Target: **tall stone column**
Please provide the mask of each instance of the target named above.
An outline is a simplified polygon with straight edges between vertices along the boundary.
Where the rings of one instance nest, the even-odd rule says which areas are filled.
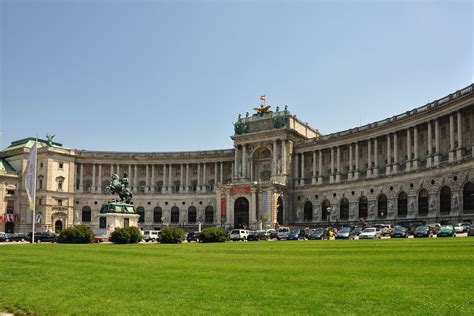
[[[83,171],[84,163],[81,162],[80,167],[80,182],[79,191],[82,192],[84,191],[83,180]]]
[[[392,173],[398,173],[398,136],[396,132],[394,134],[393,141],[394,145],[393,143],[394,150],[393,148],[394,158],[394,163],[392,169]]]
[[[215,162],[214,167],[214,191],[216,191],[218,182],[218,162]]]
[[[330,151],[331,156],[330,161],[330,168],[331,172],[329,180],[330,183],[334,183],[334,152],[334,148],[332,147]]]
[[[428,121],[427,128],[427,144],[428,150],[427,163],[427,167],[431,167],[433,164],[433,153],[432,134],[432,125],[431,121]]]
[[[223,184],[224,181],[223,176],[223,170],[224,162],[220,162],[220,184]]]
[[[457,113],[457,152],[456,154],[457,160],[461,160],[463,155],[462,148],[463,148],[462,121],[462,114],[460,110]]]
[[[375,137],[374,142],[374,147],[373,162],[374,160],[373,172],[372,172],[374,177],[377,177],[378,175],[379,168],[378,161],[378,142],[377,137]]]
[[[114,172],[113,171],[113,164],[110,164],[110,175],[111,177]],[[130,176],[129,177],[130,179]]]
[[[449,162],[453,162],[455,157],[454,155],[455,153],[455,143],[454,124],[454,115],[452,112],[449,116],[449,131],[450,135],[449,140],[450,140],[449,149]]]
[[[168,191],[169,193],[173,193],[173,186],[172,169],[172,165],[170,162],[169,166],[169,170],[168,177],[169,178],[168,183]]]
[[[185,187],[184,182],[184,165],[182,164],[180,164],[180,192],[183,192]]]
[[[92,165],[92,186],[91,190],[92,192],[96,192],[96,167],[94,162]]]
[[[97,190],[98,192],[102,192],[102,164],[98,164],[98,183]]]
[[[238,145],[235,146],[234,155],[234,178],[239,178],[239,154]]]
[[[407,130],[407,158],[405,163],[406,167],[406,170],[404,171],[409,172],[411,169],[411,148],[411,134],[410,127],[408,127]]]
[[[313,173],[312,180],[312,184],[315,185],[317,180],[316,173],[316,151],[313,151],[312,154],[312,167]]]
[[[246,179],[247,177],[248,179],[247,171],[248,165],[247,148],[247,144],[243,144],[242,147],[242,177]]]
[[[151,166],[151,181],[150,192],[154,192],[156,191],[155,174],[155,166],[153,163]]]
[[[189,192],[190,183],[189,182],[189,165],[187,162],[186,167],[186,185],[185,192]]]
[[[149,166],[150,165],[146,164],[145,169],[145,174],[146,178],[145,183],[146,189],[145,187],[145,192],[149,192],[150,190],[149,172]]]
[[[439,119],[436,119],[435,122],[435,150],[434,163],[435,165],[439,165],[440,159],[440,151],[439,132]]]
[[[318,183],[321,184],[323,183],[323,179],[322,166],[323,151],[321,150],[319,150],[319,158],[318,156],[319,162],[318,170],[319,172],[318,179]]]
[[[198,163],[197,168],[197,191],[200,192],[201,190],[201,165],[202,164]]]
[[[273,140],[272,162],[272,176],[275,176],[277,173],[277,141],[275,140]]]
[[[367,173],[366,177],[369,178],[372,176],[372,167],[371,150],[371,140],[369,139],[368,138],[367,145],[368,150],[367,155]]]
[[[201,187],[201,191],[206,192],[207,192],[207,165],[204,161],[203,166],[203,179]]]
[[[358,142],[356,142],[355,147],[355,165],[354,178],[355,180],[359,179],[359,173],[360,175],[359,166],[359,147]]]
[[[116,165],[117,175],[121,176],[120,175],[120,165],[118,164]]]
[[[250,214],[250,223],[248,224],[255,225],[255,229],[257,229],[256,225],[257,219],[257,207],[256,190],[257,189],[253,188],[251,190],[251,197]]]
[[[387,136],[387,158],[386,171],[386,175],[390,175],[391,173],[391,167],[392,163],[391,154],[391,136],[389,133]]]
[[[138,167],[135,163],[134,168],[134,179],[133,177],[134,181],[133,182],[134,192],[137,193],[138,187]]]
[[[283,139],[282,142],[281,151],[282,149],[282,172],[280,172],[284,175],[287,175],[287,143],[286,139]]]
[[[167,186],[166,179],[167,181],[166,174],[166,164],[163,164],[163,174],[162,181],[163,183],[162,188],[162,192],[163,194],[167,192]]]
[[[301,171],[300,186],[304,186],[305,184],[305,176],[304,172],[305,174],[304,167],[305,169],[304,161],[305,157],[304,159],[304,153],[305,152],[301,153]]]
[[[339,183],[340,181],[341,170],[340,159],[341,154],[340,151],[340,146],[337,146],[336,153],[336,167],[337,171],[336,176],[336,183]]]
[[[295,186],[299,186],[299,167],[299,154],[295,153],[297,154],[294,154],[294,172]]]
[[[418,130],[417,126],[414,126],[413,132],[414,136],[414,142],[413,140],[414,146],[414,157],[412,165],[412,169],[417,171],[419,162],[418,157]]]
[[[353,177],[353,156],[352,147],[352,143],[350,143],[349,146],[349,169],[348,180],[351,180]]]

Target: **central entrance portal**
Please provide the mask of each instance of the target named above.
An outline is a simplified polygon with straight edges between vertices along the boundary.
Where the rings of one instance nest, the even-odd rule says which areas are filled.
[[[234,208],[234,228],[248,228],[249,226],[249,202],[246,198],[242,197],[240,197],[235,201]]]

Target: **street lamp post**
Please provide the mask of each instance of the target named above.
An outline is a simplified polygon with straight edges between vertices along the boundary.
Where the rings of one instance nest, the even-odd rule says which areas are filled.
[[[327,215],[328,222],[328,226],[327,235],[329,241],[330,238],[329,233],[330,225],[330,221],[331,207],[327,207],[326,211]]]

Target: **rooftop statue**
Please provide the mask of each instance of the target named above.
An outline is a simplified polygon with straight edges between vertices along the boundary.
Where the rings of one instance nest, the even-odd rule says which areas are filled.
[[[53,137],[54,139],[55,135],[50,135],[49,133],[46,135],[47,141],[48,146],[52,147],[53,145]]]
[[[256,113],[258,114],[262,117],[264,113],[266,113],[271,112],[268,110],[272,107],[270,105],[266,106],[263,104],[261,104],[260,107],[257,107],[253,109],[258,112]]]

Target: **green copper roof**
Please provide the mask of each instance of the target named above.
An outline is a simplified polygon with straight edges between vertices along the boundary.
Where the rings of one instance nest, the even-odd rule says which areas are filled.
[[[0,169],[1,171],[10,172],[15,172],[15,171],[11,165],[4,159],[0,159]]]
[[[48,146],[48,142],[46,140],[42,139],[37,139],[32,137],[28,137],[30,138],[27,138],[11,142],[11,144],[6,148],[3,150],[9,150],[26,147],[27,148],[32,148],[35,143],[36,140],[37,144],[38,149],[39,148]],[[55,147],[62,147],[62,144],[56,142],[52,142],[54,148]]]

